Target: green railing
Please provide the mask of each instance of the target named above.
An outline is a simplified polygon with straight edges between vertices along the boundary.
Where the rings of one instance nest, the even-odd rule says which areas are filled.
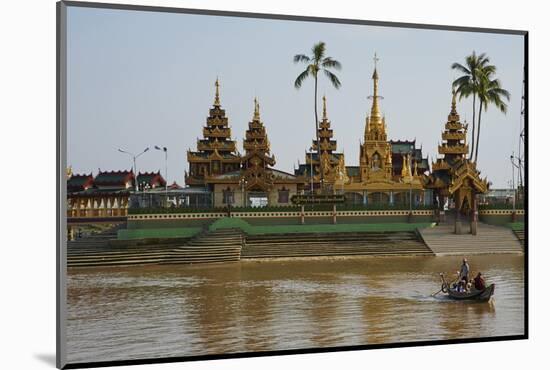
[[[209,230],[212,231],[223,229],[239,229],[249,235],[279,234],[300,233],[331,233],[354,232],[368,232],[372,233],[389,232],[413,232],[418,229],[432,227],[434,224],[430,222],[416,223],[378,223],[356,224],[320,224],[298,225],[252,225],[240,218],[230,218],[224,217],[216,221],[209,226]]]
[[[228,213],[228,207],[194,208],[180,207],[182,208],[130,208],[127,213],[131,215],[146,214],[167,214],[190,213]],[[407,211],[411,208],[406,205],[384,205],[380,204],[354,205],[339,204],[335,206],[337,211],[377,211],[392,210]],[[230,212],[297,212],[301,211],[301,206],[296,206],[276,206],[254,207],[230,207]],[[333,206],[329,204],[319,204],[315,205],[304,205],[304,211],[333,211]],[[412,210],[433,210],[432,206],[417,205],[413,207]]]

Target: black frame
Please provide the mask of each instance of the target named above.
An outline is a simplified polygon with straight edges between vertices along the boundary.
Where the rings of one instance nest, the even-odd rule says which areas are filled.
[[[62,369],[87,368],[196,361],[302,354],[335,352],[373,349],[394,348],[503,341],[529,339],[529,301],[528,296],[529,266],[529,201],[528,193],[529,183],[528,159],[529,103],[528,44],[529,32],[524,30],[515,30],[392,22],[290,15],[181,8],[71,1],[60,1],[56,3],[57,34],[56,93],[57,149],[56,161],[57,177],[57,210],[56,214],[57,238],[56,261],[56,367]],[[225,354],[169,357],[163,358],[91,362],[81,363],[65,363],[65,320],[66,288],[65,279],[67,271],[66,264],[66,192],[65,179],[66,157],[66,29],[66,7],[100,8],[105,9],[176,13],[281,20],[347,24],[468,32],[523,35],[524,39],[524,157],[524,205],[525,209],[524,220],[526,230],[524,248],[524,335],[517,335],[444,340],[434,340],[320,348],[250,352]]]

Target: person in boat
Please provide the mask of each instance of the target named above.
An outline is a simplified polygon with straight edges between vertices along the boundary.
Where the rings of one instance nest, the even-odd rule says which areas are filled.
[[[468,276],[470,271],[470,268],[467,262],[467,259],[465,258],[464,257],[462,265],[460,269],[459,276],[459,281],[465,281],[467,284],[468,280]]]
[[[474,285],[476,290],[484,290],[486,287],[485,281],[481,273],[482,272],[479,272],[474,280]]]

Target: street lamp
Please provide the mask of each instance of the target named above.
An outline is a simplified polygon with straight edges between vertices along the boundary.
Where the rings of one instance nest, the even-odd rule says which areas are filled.
[[[119,148],[118,151],[129,155],[133,158],[133,167],[135,179],[135,187],[136,193],[138,190],[137,177],[137,173],[136,160],[137,158],[149,150],[149,147],[147,147],[140,153],[136,155],[130,152],[123,150]]]
[[[311,184],[310,189],[312,195],[314,190],[313,179],[313,146],[309,148],[310,154],[310,182]]]
[[[167,147],[160,147],[156,145],[155,145],[154,149],[164,151],[165,155],[165,203],[167,207],[168,205],[168,200],[167,196],[168,196],[167,190],[168,182],[168,169],[167,162],[168,152]]]
[[[515,184],[515,168],[518,168],[518,171],[520,171],[521,162],[520,158],[514,156],[514,152],[510,157],[511,162],[512,166],[512,187],[514,191],[513,206],[513,210],[515,213],[516,209],[516,204],[517,192]],[[513,161],[518,158],[518,164],[517,164]]]
[[[523,179],[522,172],[524,165],[523,161],[521,157],[522,156],[515,156],[513,152],[510,158],[512,163],[514,167],[518,169],[518,187],[522,192],[523,190]],[[516,193],[516,198],[517,196],[519,200],[519,194]],[[513,177],[515,177],[514,174],[513,172]],[[517,161],[517,165],[516,163],[515,161]]]
[[[247,207],[246,206],[245,199],[246,201],[245,192],[245,188],[247,184],[247,180],[243,177],[239,180],[240,185],[241,185],[242,203],[243,208]]]

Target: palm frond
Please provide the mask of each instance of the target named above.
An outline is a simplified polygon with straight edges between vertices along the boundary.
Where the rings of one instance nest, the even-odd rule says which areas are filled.
[[[336,75],[329,71],[325,69],[323,70],[325,74],[330,80],[333,86],[337,89],[341,86],[341,83]]]
[[[324,42],[320,41],[312,47],[312,55],[314,60],[318,63],[322,60],[325,54],[326,46]]]
[[[471,71],[466,67],[456,62],[452,64],[451,69],[457,70],[465,74],[471,75]]]
[[[303,54],[298,54],[293,57],[294,63],[304,62],[305,63],[309,63],[311,59],[307,56]]]
[[[338,70],[342,69],[341,68],[341,64],[338,61],[331,58],[331,57],[327,57],[323,59],[321,63],[321,66],[325,68],[334,68]]]
[[[294,85],[296,89],[299,89],[302,85],[303,81],[310,75],[310,69],[308,65],[308,68],[298,75],[298,76],[295,81]]]

